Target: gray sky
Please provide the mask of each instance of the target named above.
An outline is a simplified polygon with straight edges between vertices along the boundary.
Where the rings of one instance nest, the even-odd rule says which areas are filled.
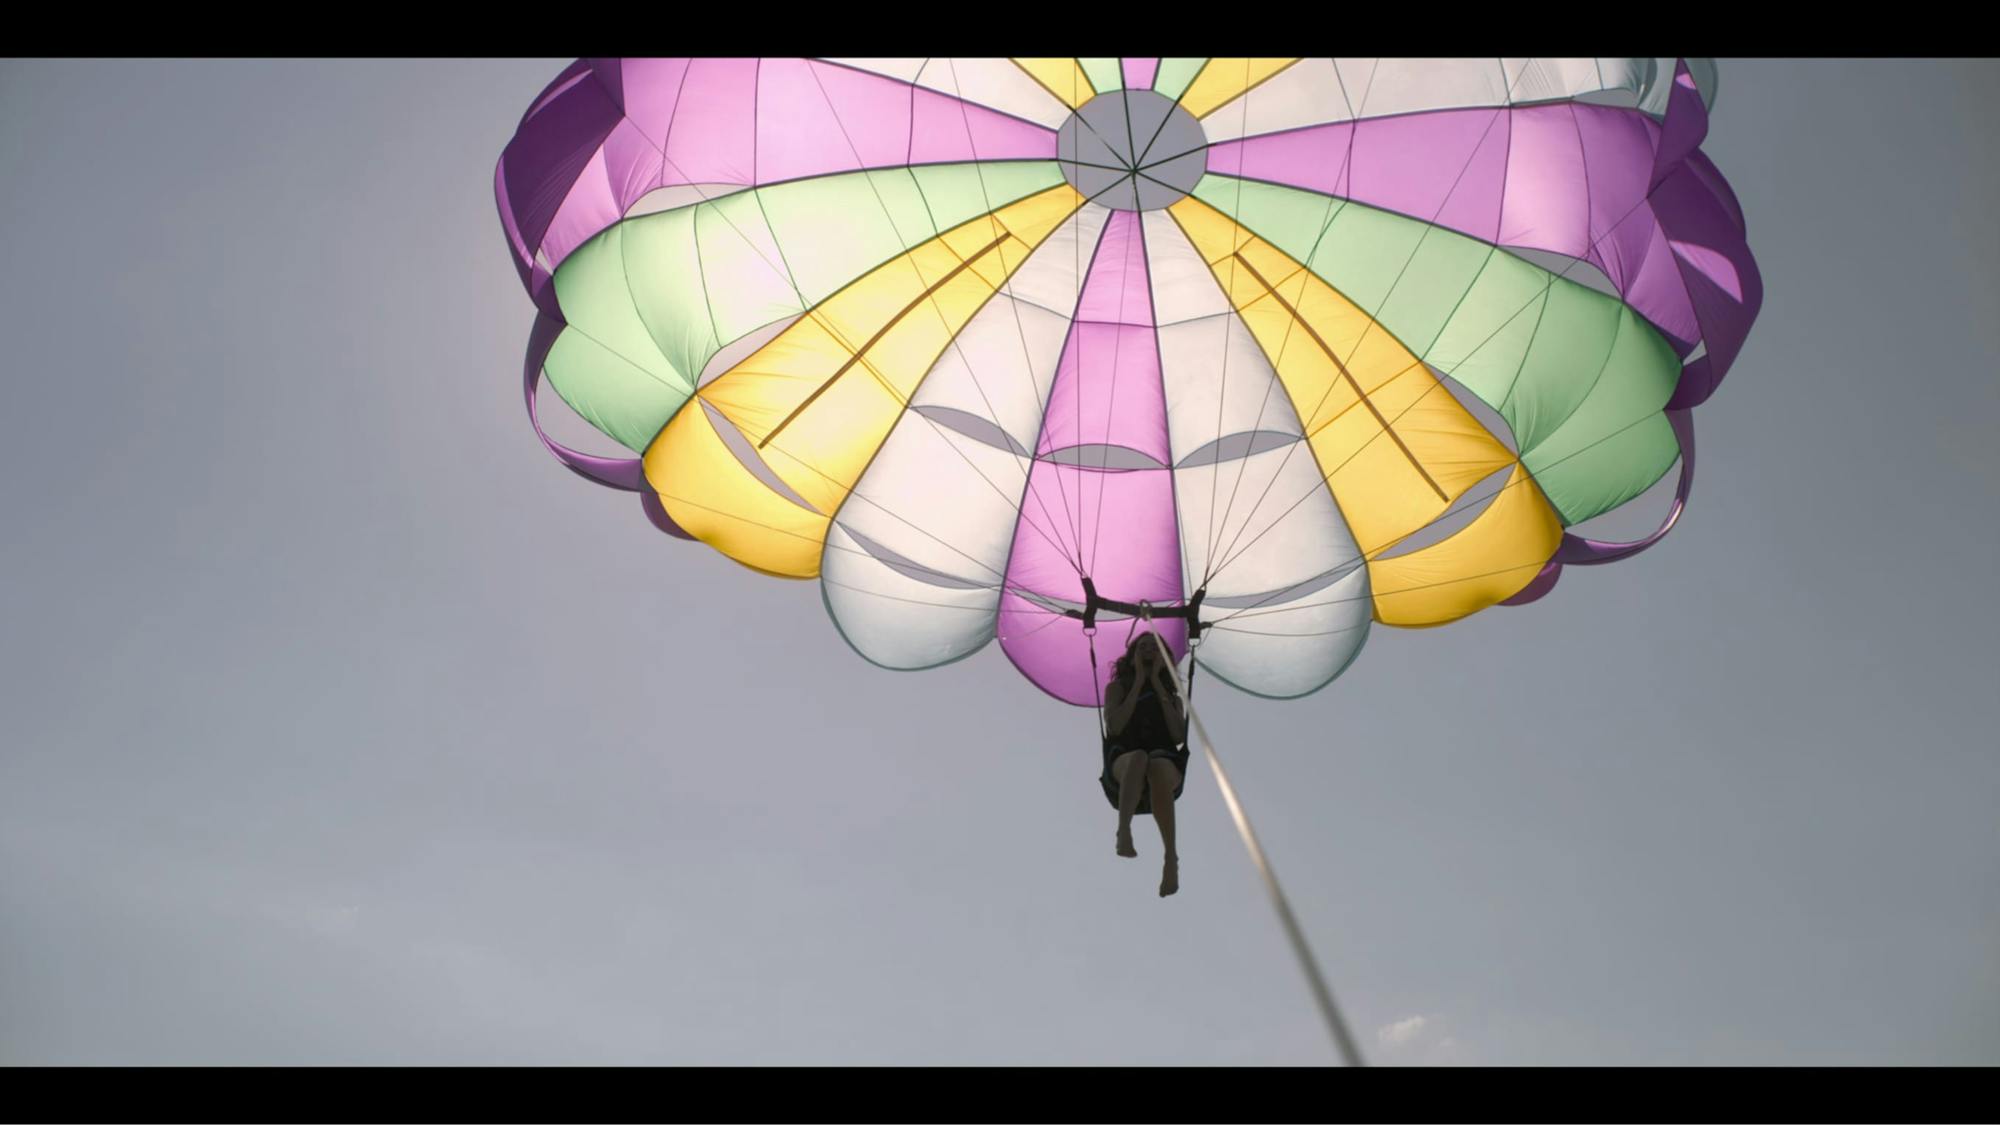
[[[848,651],[809,584],[769,580],[649,528],[632,498],[587,486],[548,459],[521,416],[518,373],[531,310],[509,264],[491,196],[492,165],[524,109],[562,61],[0,62],[0,332],[10,354],[0,508],[0,1062],[1324,1063],[1332,1052],[1210,778],[1192,778],[1182,808],[1183,893],[1156,898],[1158,839],[1142,822],[1138,864],[1115,859],[1090,715],[1044,698],[993,649],[935,672],[891,674]],[[2000,1063],[2000,706],[1993,686],[2000,484],[1998,63],[1725,60],[1709,151],[1740,194],[1769,297],[1723,390],[1700,411],[1700,467],[1689,515],[1665,544],[1626,564],[1569,572],[1549,599],[1426,633],[1378,629],[1355,665],[1324,693],[1278,704],[1209,684],[1196,698],[1371,1059],[1385,1063]]]

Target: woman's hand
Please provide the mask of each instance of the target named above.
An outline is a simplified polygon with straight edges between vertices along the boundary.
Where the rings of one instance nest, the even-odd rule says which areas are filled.
[[[1147,677],[1164,705],[1170,705],[1170,714],[1176,717],[1185,717],[1185,707],[1180,695],[1177,676],[1162,677],[1162,672],[1170,672],[1170,667],[1164,658],[1159,656],[1157,650],[1145,650],[1153,653],[1146,670]]]

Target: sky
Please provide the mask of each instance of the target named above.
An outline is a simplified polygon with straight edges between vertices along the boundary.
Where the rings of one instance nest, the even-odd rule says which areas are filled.
[[[1114,857],[1092,716],[1044,697],[992,648],[921,674],[878,669],[845,647],[811,584],[768,579],[650,528],[630,496],[588,486],[548,458],[522,416],[519,365],[533,313],[510,264],[492,200],[492,166],[522,113],[564,60],[0,61],[0,336],[9,343],[0,507],[0,1063],[1327,1064],[1336,1057],[1211,777],[1197,772],[1180,807],[1181,894],[1156,897],[1158,839],[1142,821],[1137,864]],[[1377,1064],[2000,1064],[2000,694],[1994,687],[2000,496],[2000,223],[1995,220],[2000,64],[1987,61],[1724,60],[1708,151],[1740,196],[1768,298],[1722,390],[1698,411],[1700,463],[1689,512],[1664,544],[1616,566],[1568,571],[1549,598],[1430,631],[1376,630],[1354,666],[1318,695],[1276,703],[1206,682],[1195,700],[1366,1054]]]

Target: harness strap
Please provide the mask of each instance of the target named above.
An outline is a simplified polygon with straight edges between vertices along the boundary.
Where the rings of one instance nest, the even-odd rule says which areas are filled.
[[[1096,631],[1094,624],[1087,624],[1084,631],[1089,649],[1089,656],[1092,672],[1093,693],[1097,705],[1096,709],[1099,722],[1101,741],[1109,743],[1108,721],[1104,713],[1103,685],[1095,650],[1094,639]]]
[[[1105,598],[1098,593],[1092,578],[1086,575],[1081,578],[1086,598],[1083,609],[1064,609],[1064,615],[1082,621],[1087,632],[1095,628],[1098,612],[1106,610],[1128,614],[1134,618],[1145,617],[1178,618],[1187,621],[1190,638],[1198,637],[1207,625],[1200,620],[1200,611],[1206,589],[1199,589],[1184,605],[1155,607],[1146,602],[1134,603]]]

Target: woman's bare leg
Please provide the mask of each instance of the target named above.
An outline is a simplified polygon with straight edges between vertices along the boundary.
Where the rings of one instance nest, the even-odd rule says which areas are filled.
[[[1147,754],[1143,751],[1129,751],[1113,761],[1113,774],[1120,786],[1119,818],[1116,842],[1118,854],[1123,857],[1136,857],[1137,853],[1131,837],[1130,822],[1137,810],[1140,797],[1146,786],[1147,778]]]
[[[1159,892],[1162,897],[1174,894],[1178,889],[1178,877],[1174,809],[1174,794],[1180,782],[1180,772],[1171,761],[1162,758],[1150,761],[1147,768],[1148,783],[1152,794],[1151,810],[1161,833],[1164,848],[1163,873]]]

